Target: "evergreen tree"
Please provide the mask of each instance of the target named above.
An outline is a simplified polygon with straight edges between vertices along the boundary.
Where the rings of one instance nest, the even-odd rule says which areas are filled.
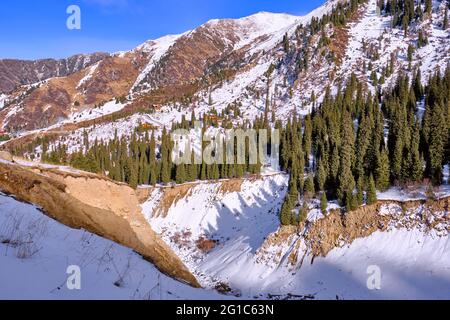
[[[323,191],[327,180],[327,174],[322,159],[320,159],[319,162],[317,169],[316,175],[317,185],[320,191]]]
[[[364,200],[364,187],[363,178],[364,177],[360,176],[357,182],[356,189],[357,189],[356,198],[356,202],[358,205],[359,206],[363,204]]]
[[[184,164],[180,164],[176,166],[176,183],[178,184],[182,184],[186,181],[186,177],[185,166]]]
[[[306,203],[305,202],[301,208],[300,208],[299,212],[298,223],[302,223],[306,222],[308,213],[308,207]]]
[[[156,185],[158,177],[157,166],[155,150],[156,148],[155,134],[153,132],[152,134],[149,146],[149,174],[149,181],[150,185]]]
[[[431,129],[429,141],[429,156],[427,165],[429,174],[433,181],[433,183],[437,185],[442,183],[442,178],[444,158],[444,149],[448,138],[447,133],[446,117],[442,105],[438,104],[433,107],[431,119]]]
[[[367,195],[367,204],[370,205],[376,203],[377,199],[375,183],[374,179],[372,175],[370,175],[368,186]]]
[[[280,215],[280,221],[282,225],[290,225],[292,220],[292,213],[293,207],[291,199],[289,195],[287,195],[283,204],[281,208]]]
[[[409,177],[411,181],[418,182],[422,180],[423,176],[423,167],[419,149],[420,145],[420,125],[417,120],[414,130],[413,135],[411,142],[409,157]]]
[[[432,11],[432,0],[425,0],[425,12],[430,15]]]
[[[443,28],[445,31],[448,27],[448,6],[446,6],[445,9],[443,23]]]
[[[320,203],[320,206],[322,214],[325,215],[327,214],[328,201],[325,192],[322,192]]]
[[[285,52],[288,53],[289,51],[290,46],[289,43],[289,39],[287,33],[283,36],[283,47]]]
[[[389,158],[387,152],[383,149],[378,155],[377,159],[376,170],[376,180],[377,186],[380,191],[384,191],[388,189],[390,186],[390,169]]]
[[[312,195],[315,193],[314,183],[314,179],[312,175],[310,174],[306,180],[305,182],[304,189],[305,195],[311,196]]]
[[[349,113],[344,112],[341,131],[343,140],[342,143],[340,155],[340,163],[338,177],[338,188],[337,192],[338,198],[342,201],[345,199],[350,199],[354,189],[355,185],[354,178],[352,172],[352,167],[353,159],[355,158],[354,153],[354,141],[353,124]]]

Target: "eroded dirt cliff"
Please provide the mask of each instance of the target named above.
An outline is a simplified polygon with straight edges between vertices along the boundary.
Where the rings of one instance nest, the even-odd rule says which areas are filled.
[[[195,287],[199,287],[199,283],[182,262],[151,228],[141,212],[137,195],[134,189],[127,186],[96,175],[78,172],[68,172],[57,169],[51,169],[39,167],[26,167],[3,161],[0,164],[0,190],[9,194],[14,195],[17,199],[35,204],[41,207],[43,211],[51,217],[72,228],[82,228],[133,249],[155,265],[158,269],[168,275]]]
[[[334,249],[349,245],[357,239],[366,238],[378,231],[385,231],[395,228],[399,229],[404,228],[408,229],[419,228],[425,232],[433,231],[440,235],[447,235],[450,231],[450,218],[449,214],[450,202],[450,197],[445,197],[441,199],[415,200],[405,201],[383,200],[371,205],[363,206],[353,211],[344,213],[339,210],[333,210],[326,216],[307,225],[303,224],[297,227],[291,226],[283,226],[270,235],[258,251],[260,257],[265,257],[274,247],[279,248],[278,255],[280,262],[282,257],[287,257],[291,265],[302,264],[303,255],[309,255],[314,258],[318,256],[325,257]],[[290,244],[283,248],[282,244]]]

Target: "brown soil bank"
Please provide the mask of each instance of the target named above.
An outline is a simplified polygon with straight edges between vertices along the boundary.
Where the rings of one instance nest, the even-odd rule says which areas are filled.
[[[367,237],[378,230],[385,231],[391,226],[404,227],[410,228],[416,225],[422,225],[431,230],[439,223],[448,221],[449,217],[437,217],[433,214],[437,212],[448,212],[450,205],[450,196],[439,200],[418,200],[401,202],[395,201],[379,201],[375,204],[361,207],[351,212],[342,213],[338,210],[334,210],[324,218],[313,223],[305,235],[305,240],[308,246],[311,250],[314,256],[325,256],[333,249],[340,246],[341,243],[351,244],[355,239]],[[404,213],[398,215],[380,214],[383,205],[398,205]],[[404,217],[410,212],[416,212],[420,210],[420,215],[414,215],[418,218],[405,221]],[[432,215],[434,219],[429,219]]]
[[[142,215],[135,190],[129,187],[92,174],[62,172],[54,169],[28,168],[8,163],[0,162],[0,190],[13,195],[21,200],[39,205],[49,216],[72,228],[82,228],[133,249],[155,265],[159,270],[170,276],[195,287],[200,287],[199,283],[182,262],[153,230]]]

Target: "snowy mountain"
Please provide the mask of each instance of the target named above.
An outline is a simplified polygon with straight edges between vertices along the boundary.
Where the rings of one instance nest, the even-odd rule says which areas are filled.
[[[371,78],[373,70],[380,78],[386,65],[392,64],[391,76],[385,78],[382,88],[391,86],[400,72],[412,74],[414,65],[421,69],[423,83],[427,81],[429,74],[438,69],[443,70],[449,61],[449,32],[441,28],[446,1],[435,1],[431,17],[423,22],[413,24],[406,34],[400,28],[390,26],[391,16],[380,15],[376,0],[369,0],[359,8],[356,15],[344,25],[327,27],[325,34],[304,35],[310,32],[304,29],[312,21],[331,13],[341,1],[329,1],[306,16],[298,17],[280,14],[262,13],[236,20],[212,20],[196,29],[182,34],[149,41],[128,52],[117,53],[67,77],[51,78],[35,85],[22,87],[11,93],[4,100],[5,107],[0,113],[0,120],[4,129],[13,132],[54,126],[61,122],[70,122],[96,118],[115,112],[119,118],[155,104],[179,108],[188,116],[192,110],[199,114],[211,109],[209,99],[213,102],[212,106],[219,112],[231,104],[239,104],[244,118],[253,118],[263,112],[268,102],[278,117],[283,118],[295,111],[299,114],[307,114],[313,105],[311,97],[320,102],[327,86],[333,90],[343,85],[352,73],[374,90]],[[409,62],[407,52],[409,44],[416,46],[419,32],[427,35],[427,44],[414,51]],[[119,98],[127,101],[126,106],[117,106],[104,113],[101,108],[107,103],[112,103]],[[283,48],[283,40],[286,36],[290,45],[287,53]],[[299,64],[307,57],[309,66],[300,68]],[[329,43],[326,48],[322,44],[324,36]],[[78,115],[84,112],[90,113],[89,117]],[[76,124],[83,127],[90,124]]]
[[[433,146],[440,145],[441,159],[436,160],[442,179],[434,189],[427,176],[415,183],[393,181],[387,164],[388,188],[375,194],[377,201],[368,204],[368,190],[352,186],[350,193],[361,192],[361,204],[351,211],[333,194],[330,202],[323,187],[310,199],[293,204],[292,212],[306,211],[305,220],[294,225],[280,224],[281,212],[291,186],[292,166],[283,172],[273,168],[234,177],[202,179],[199,165],[196,178],[179,183],[163,181],[163,145],[174,127],[188,127],[188,120],[217,118],[223,126],[212,124],[206,130],[223,132],[225,125],[243,126],[252,120],[267,118],[268,126],[290,127],[299,115],[300,148],[305,146],[306,115],[313,115],[328,94],[343,100],[341,88],[356,78],[367,115],[355,113],[346,128],[339,117],[328,132],[322,122],[331,122],[330,117],[308,119],[324,137],[312,137],[310,149],[318,148],[316,139],[338,154],[342,131],[351,130],[353,142],[365,134],[358,131],[365,120],[369,129],[381,131],[379,144],[388,145],[397,105],[386,107],[383,100],[403,74],[426,85],[430,78],[450,66],[450,29],[444,22],[450,4],[449,0],[410,1],[418,7],[411,21],[388,10],[390,2],[373,0],[362,1],[330,0],[304,17],[263,12],[245,18],[212,20],[191,31],[148,41],[129,51],[81,56],[61,61],[0,61],[0,148],[16,155],[0,151],[0,245],[0,263],[7,270],[0,275],[0,298],[120,299],[449,299],[450,273],[449,237],[450,227],[449,202],[450,197],[448,151],[450,127],[445,123],[450,109],[446,104],[428,112],[428,126],[424,130],[429,91],[404,107],[405,143],[400,152],[402,170],[416,137],[420,145],[436,132],[442,133]],[[309,151],[307,157],[298,156],[303,162],[303,180],[319,185],[317,153]],[[67,267],[74,264],[82,267],[85,287],[80,291],[66,289]],[[150,183],[151,169],[143,164],[153,154],[160,179]],[[427,169],[426,152],[416,146],[420,173]],[[153,147],[143,148],[152,132],[156,141]],[[375,105],[368,97],[380,97],[380,113]],[[71,163],[91,173],[59,165]],[[191,141],[195,140],[195,130],[189,127]],[[331,148],[332,133],[339,142]],[[346,161],[337,160],[338,172]],[[179,168],[169,167],[169,177]],[[318,197],[325,194],[325,208]],[[294,145],[283,148],[293,154]],[[431,122],[444,122],[433,129]],[[431,93],[443,99],[446,93]]]

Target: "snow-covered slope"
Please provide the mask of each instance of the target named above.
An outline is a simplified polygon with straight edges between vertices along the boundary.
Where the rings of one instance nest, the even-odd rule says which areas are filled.
[[[283,175],[273,175],[254,180],[243,180],[242,185],[232,188],[225,182],[192,184],[182,186],[171,194],[166,189],[156,189],[150,195],[148,201],[143,204],[143,210],[152,226],[184,261],[205,287],[229,287],[228,294],[246,298],[266,298],[289,297],[324,299],[423,299],[450,299],[450,258],[449,213],[436,210],[427,218],[430,224],[438,220],[442,222],[431,229],[424,224],[418,222],[424,214],[423,207],[412,208],[405,213],[399,204],[387,204],[380,209],[379,216],[392,217],[386,230],[376,231],[367,237],[359,238],[350,244],[343,242],[324,257],[314,257],[303,233],[291,228],[279,229],[278,211],[287,187],[287,177]],[[381,288],[373,290],[369,283],[374,270],[380,273]]]
[[[146,65],[142,71],[138,76],[134,84],[131,89],[131,91],[135,90],[138,85],[142,82],[150,71],[154,68],[156,64],[175,42],[181,35],[170,35],[154,40],[150,40],[139,46],[132,51],[139,51],[147,53],[150,57]]]
[[[86,231],[71,229],[45,216],[37,207],[17,201],[13,198],[0,193],[0,299],[154,299],[216,299],[227,298],[209,290],[195,289],[169,278],[158,271],[153,265],[131,250]],[[73,271],[66,273],[70,265],[80,267],[81,290],[69,290],[66,283]]]

